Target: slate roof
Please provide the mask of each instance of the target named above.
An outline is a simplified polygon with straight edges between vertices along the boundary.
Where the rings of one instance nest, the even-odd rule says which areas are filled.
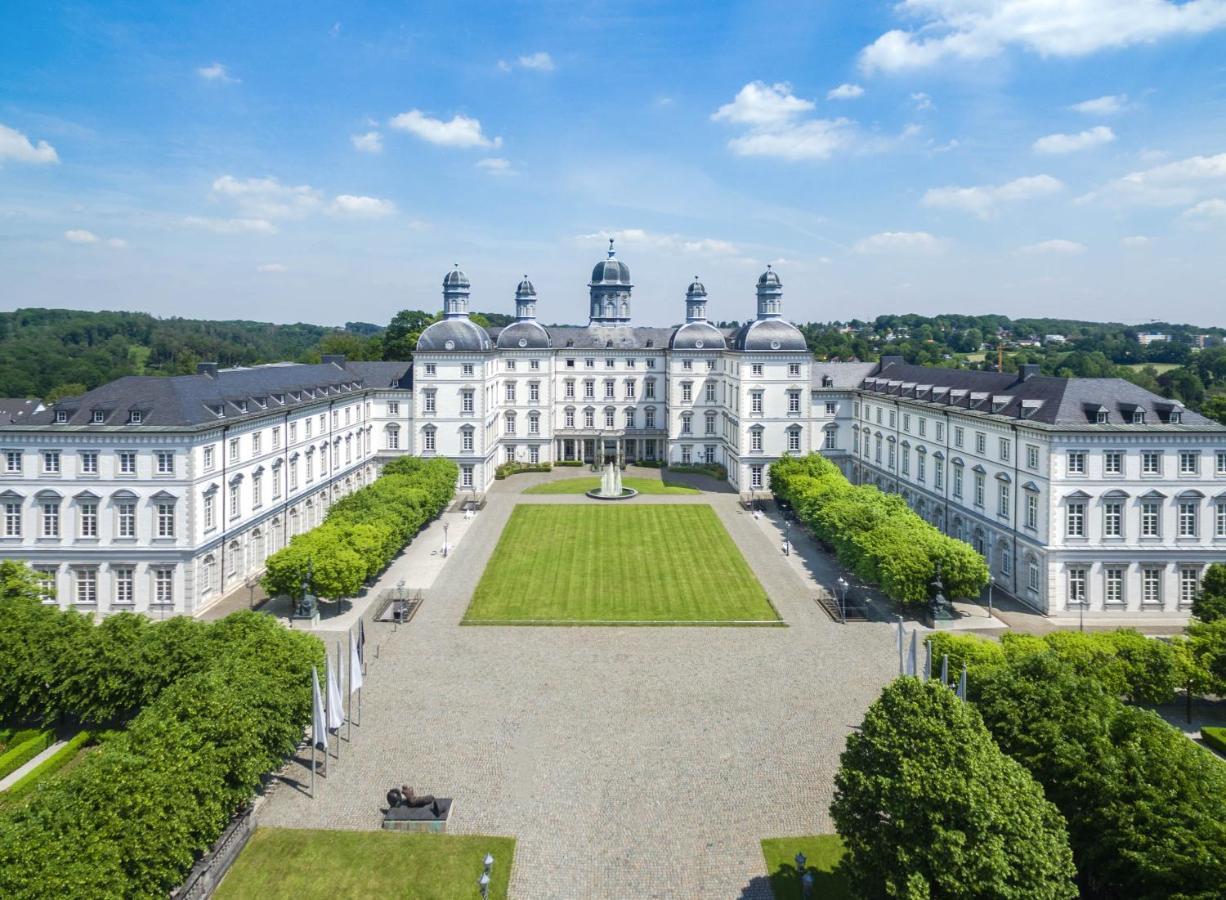
[[[877,368],[878,364],[874,362],[827,362],[815,361],[811,364],[810,375],[811,388],[850,390],[860,388],[864,378]],[[826,378],[830,378],[830,383],[826,383]]]
[[[244,368],[218,370],[215,375],[203,374],[176,376],[125,376],[74,398],[65,398],[44,411],[28,416],[24,425],[105,428],[116,427],[186,427],[254,418],[276,411],[317,403],[322,399],[352,394],[363,389],[394,386],[411,389],[411,362],[331,362],[318,364],[274,364]],[[67,422],[56,422],[56,411],[67,413]],[[134,411],[140,415],[139,425],[130,420]],[[102,413],[102,422],[94,422],[94,411]],[[0,429],[16,427],[0,424]]]
[[[0,398],[0,425],[7,424],[19,424],[25,422],[41,405],[41,401],[35,399],[13,398]]]
[[[1178,401],[1162,397],[1119,378],[1067,378],[1034,374],[1024,378],[1020,374],[991,372],[911,365],[886,357],[873,372],[863,377],[859,388],[869,392],[897,396],[1004,417],[1066,427],[1110,429],[1138,426],[1133,414],[1142,412],[1144,426],[1166,426],[1226,431],[1224,427],[1186,408]],[[1105,421],[1099,421],[1099,411],[1106,412]]]
[[[667,349],[669,340],[675,328],[671,327],[641,327],[593,324],[585,327],[565,326],[549,328],[555,350],[575,349],[584,350],[618,350]]]

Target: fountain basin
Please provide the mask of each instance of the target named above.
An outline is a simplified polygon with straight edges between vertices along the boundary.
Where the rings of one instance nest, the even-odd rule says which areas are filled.
[[[597,489],[586,492],[587,496],[593,499],[614,501],[619,500],[629,499],[635,496],[639,493],[637,490],[629,488],[622,488],[620,495],[615,494],[609,495],[603,493],[602,489]]]

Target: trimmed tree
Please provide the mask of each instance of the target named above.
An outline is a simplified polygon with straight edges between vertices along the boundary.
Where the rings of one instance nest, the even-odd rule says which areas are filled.
[[[1204,623],[1226,618],[1226,563],[1213,563],[1204,574],[1199,591],[1193,600],[1192,614]]]
[[[868,710],[861,730],[849,736],[835,781],[836,791],[830,813],[848,849],[845,864],[854,891],[860,896],[911,898],[1075,898],[1073,862],[1063,819],[1030,775],[996,746],[975,709],[935,682],[906,677],[894,681]]]

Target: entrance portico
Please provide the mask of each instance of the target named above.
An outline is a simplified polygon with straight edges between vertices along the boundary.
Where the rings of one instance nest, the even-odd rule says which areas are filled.
[[[623,463],[644,460],[652,461],[663,458],[664,439],[653,437],[628,437],[624,435],[595,434],[555,439],[555,458],[560,461],[581,461],[587,463],[603,464],[609,461]]]

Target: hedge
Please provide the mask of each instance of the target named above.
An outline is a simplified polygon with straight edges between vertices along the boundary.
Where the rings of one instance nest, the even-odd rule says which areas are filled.
[[[504,463],[496,467],[495,472],[495,480],[503,480],[509,475],[527,472],[547,472],[551,471],[552,467],[550,463],[521,463],[512,461]]]
[[[91,742],[94,736],[91,731],[81,731],[53,754],[9,787],[7,791],[0,793],[0,808],[12,805],[34,790],[43,780],[56,772],[70,762],[85,745]]]
[[[458,467],[446,458],[422,459],[406,455],[387,464],[378,480],[331,505],[324,523],[308,532],[294,537],[287,546],[268,557],[262,585],[269,595],[298,595],[309,565],[314,591],[322,597],[337,598],[355,596],[367,581],[382,572],[401,549],[430,521],[440,514],[454,496]]]
[[[585,464],[580,460],[562,460],[554,463],[553,465],[557,467],[580,467]]]
[[[1202,739],[1205,744],[1222,754],[1226,756],[1226,727],[1208,726],[1203,726],[1201,730]]]
[[[36,734],[20,743],[16,743],[0,756],[0,778],[6,777],[33,759],[40,753],[55,743],[55,735],[53,731],[47,730]]]
[[[141,711],[126,731],[106,742],[63,778],[52,779],[23,806],[0,816],[0,896],[20,898],[83,896],[104,898],[163,897],[177,885],[261,783],[265,774],[278,768],[299,743],[311,710],[310,669],[323,664],[323,647],[314,636],[282,628],[274,618],[245,610],[207,626],[216,648],[205,668],[178,679]]]
[[[670,464],[666,467],[673,472],[706,475],[721,481],[726,481],[728,476],[726,468],[722,465],[711,463],[702,463],[700,464],[682,464],[678,465]]]
[[[874,486],[852,486],[835,465],[816,453],[803,457],[787,457],[772,464],[770,471],[771,488],[777,498],[791,506],[796,516],[823,542],[833,547],[841,563],[863,580],[880,586],[894,601],[921,605],[929,600],[930,589],[938,564],[947,597],[976,597],[987,583],[988,569],[982,557],[964,542],[945,535],[910,509],[901,496],[883,493]]]

